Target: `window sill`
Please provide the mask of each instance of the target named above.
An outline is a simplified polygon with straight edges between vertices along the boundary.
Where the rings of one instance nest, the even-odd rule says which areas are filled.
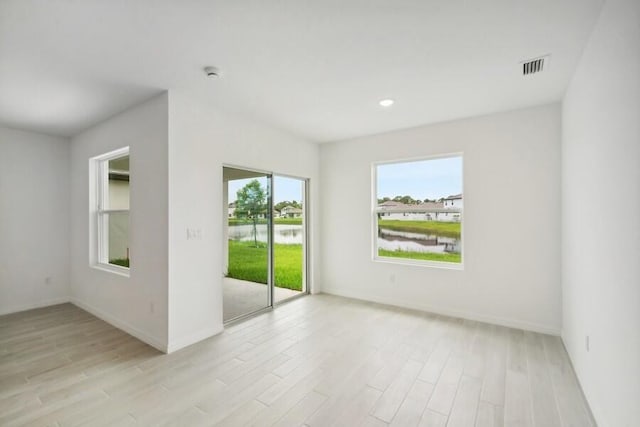
[[[404,265],[423,267],[444,269],[453,270],[464,271],[464,263],[454,263],[438,261],[434,261],[416,260],[399,258],[374,256],[372,261],[389,264]]]
[[[125,277],[130,278],[130,268],[122,267],[114,265],[100,263],[98,264],[91,265],[92,268],[103,271],[119,275]]]

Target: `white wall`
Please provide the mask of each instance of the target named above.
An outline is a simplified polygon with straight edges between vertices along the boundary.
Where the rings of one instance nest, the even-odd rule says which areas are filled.
[[[640,4],[637,0],[608,0],[605,4],[563,102],[562,182],[563,276],[563,339],[597,422],[602,427],[637,426],[640,418],[640,278]],[[601,216],[601,206],[615,208],[616,216]],[[590,335],[590,352],[586,351],[585,338]]]
[[[0,127],[0,314],[69,301],[69,139]]]
[[[559,197],[560,157],[560,109],[558,104],[415,128],[321,146],[321,221],[322,237],[321,268],[323,276],[322,291],[369,300],[557,334],[561,326]],[[416,158],[462,151],[464,158],[464,271],[372,261],[371,162]],[[505,199],[509,207],[509,216],[504,216]]]
[[[126,111],[72,138],[71,151],[71,292],[73,302],[159,349],[165,350],[167,345],[168,311],[167,293],[168,287],[168,198],[167,194],[168,178],[168,95],[165,93]],[[89,217],[89,159],[124,146],[130,146],[130,239],[131,261],[130,278],[91,267],[89,259],[90,226]]]
[[[247,167],[306,178],[310,178],[311,253],[314,261],[318,255],[315,232],[317,223],[318,146],[282,132],[213,109],[179,92],[171,91],[170,96],[169,195],[169,217],[170,221],[169,244],[169,350],[172,351],[222,331],[222,304],[223,248],[226,242],[223,236],[223,227],[228,211],[222,195],[222,168],[224,164]],[[201,230],[201,240],[187,240],[187,228]],[[316,282],[316,262],[311,262],[312,292]]]

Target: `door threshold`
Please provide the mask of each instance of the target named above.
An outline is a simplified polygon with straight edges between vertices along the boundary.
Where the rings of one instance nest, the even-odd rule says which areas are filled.
[[[265,307],[261,309],[229,319],[230,320],[223,321],[223,327],[229,326],[236,323],[239,323],[250,318],[258,316],[258,315],[266,313],[273,310],[274,307],[270,306],[271,307]]]
[[[306,296],[311,294],[308,292],[301,292],[300,294],[288,298],[278,302],[275,302],[273,306],[263,308],[253,312],[238,316],[223,322],[223,327],[231,326],[238,323],[248,320],[252,318],[271,311],[276,307],[299,299]]]

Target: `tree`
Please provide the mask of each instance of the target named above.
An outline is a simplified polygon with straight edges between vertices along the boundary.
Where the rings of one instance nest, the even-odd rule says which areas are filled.
[[[244,215],[248,218],[252,219],[253,225],[254,244],[257,248],[257,223],[259,215],[265,213],[267,209],[266,196],[266,192],[258,180],[254,179],[247,184],[237,192],[236,212],[240,212],[240,215]]]
[[[400,202],[408,205],[415,204],[418,202],[411,197],[412,196],[406,195],[404,196],[397,196],[392,199],[395,201]]]

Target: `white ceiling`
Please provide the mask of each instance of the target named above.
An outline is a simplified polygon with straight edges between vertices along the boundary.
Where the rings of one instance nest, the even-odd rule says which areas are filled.
[[[290,132],[313,141],[331,141],[434,122],[560,101],[602,5],[602,0],[313,0],[181,0],[4,0],[0,2],[0,123],[13,127],[69,136],[165,89],[180,89],[207,100],[217,107]],[[519,61],[551,53],[550,63],[542,74],[522,77]],[[224,71],[217,81],[206,79],[201,68],[214,64]],[[397,104],[385,110],[376,103],[383,98],[394,98]]]

